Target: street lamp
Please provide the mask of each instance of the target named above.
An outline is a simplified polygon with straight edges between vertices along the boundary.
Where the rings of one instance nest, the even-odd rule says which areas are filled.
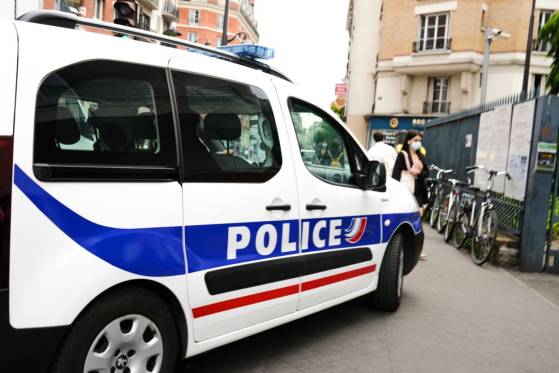
[[[223,26],[222,41],[222,45],[227,45],[228,43],[227,32],[228,34],[228,28],[229,8],[229,4],[230,0],[226,0],[225,3],[225,7],[223,19]]]
[[[492,43],[494,39],[499,38],[508,39],[511,35],[498,29],[486,27],[481,29],[482,32],[484,32],[484,55],[482,73],[482,84],[481,91],[480,104],[485,104],[487,92],[488,72],[488,68],[490,52],[490,48]]]

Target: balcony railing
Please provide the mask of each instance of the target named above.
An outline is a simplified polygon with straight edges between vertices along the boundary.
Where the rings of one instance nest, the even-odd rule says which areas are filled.
[[[165,0],[163,7],[162,12],[163,17],[166,18],[166,21],[169,22],[177,21],[179,17],[179,10],[177,4],[177,0]]]
[[[450,110],[451,102],[447,101],[440,101],[436,102],[424,102],[423,107],[423,114],[449,114]]]
[[[452,38],[444,39],[438,38],[440,39],[426,39],[418,41],[414,41],[412,44],[412,49],[414,53],[430,51],[440,51],[451,50],[452,46]]]
[[[533,39],[532,42],[532,51],[534,52],[538,52],[547,53],[551,50],[550,49],[551,46],[549,42],[545,42],[545,43],[540,42],[538,43],[537,39]]]

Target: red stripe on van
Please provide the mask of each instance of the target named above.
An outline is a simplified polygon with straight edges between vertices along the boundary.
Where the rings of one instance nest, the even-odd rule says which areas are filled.
[[[357,269],[350,271],[337,274],[326,277],[313,280],[302,283],[302,291],[306,291],[331,284],[349,279],[373,272],[377,269],[375,264],[370,266]]]
[[[194,308],[192,310],[194,318],[197,318],[225,311],[262,302],[299,293],[299,284],[285,287],[232,299]],[[306,291],[363,275],[376,271],[376,264],[369,266],[349,271],[302,283],[302,291]]]
[[[232,299],[211,304],[195,308],[192,309],[194,318],[202,317],[208,315],[225,311],[274,299],[290,295],[297,294],[299,291],[299,284],[272,290]]]

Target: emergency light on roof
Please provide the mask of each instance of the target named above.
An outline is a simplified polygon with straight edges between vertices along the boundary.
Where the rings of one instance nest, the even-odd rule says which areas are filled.
[[[274,58],[275,54],[275,50],[271,48],[265,47],[260,45],[250,44],[238,44],[240,45],[235,45],[219,46],[218,48],[225,51],[235,54],[241,57],[265,59],[270,59]]]

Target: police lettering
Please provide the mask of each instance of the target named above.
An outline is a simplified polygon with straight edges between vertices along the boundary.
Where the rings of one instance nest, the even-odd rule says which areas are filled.
[[[273,224],[264,224],[258,227],[254,235],[247,226],[233,226],[228,228],[227,259],[232,260],[236,259],[239,251],[248,248],[252,243],[258,254],[265,257],[270,255],[278,250],[282,253],[292,253],[297,251],[297,241],[291,241],[290,234],[293,225],[287,222],[282,224],[280,233]],[[342,223],[342,219],[334,219],[329,221],[323,220],[319,220],[311,228],[311,223],[307,221],[302,223],[300,241],[300,249],[305,250],[309,249],[309,239],[311,239],[315,248],[323,248],[341,245],[341,239],[342,231],[341,227]]]

